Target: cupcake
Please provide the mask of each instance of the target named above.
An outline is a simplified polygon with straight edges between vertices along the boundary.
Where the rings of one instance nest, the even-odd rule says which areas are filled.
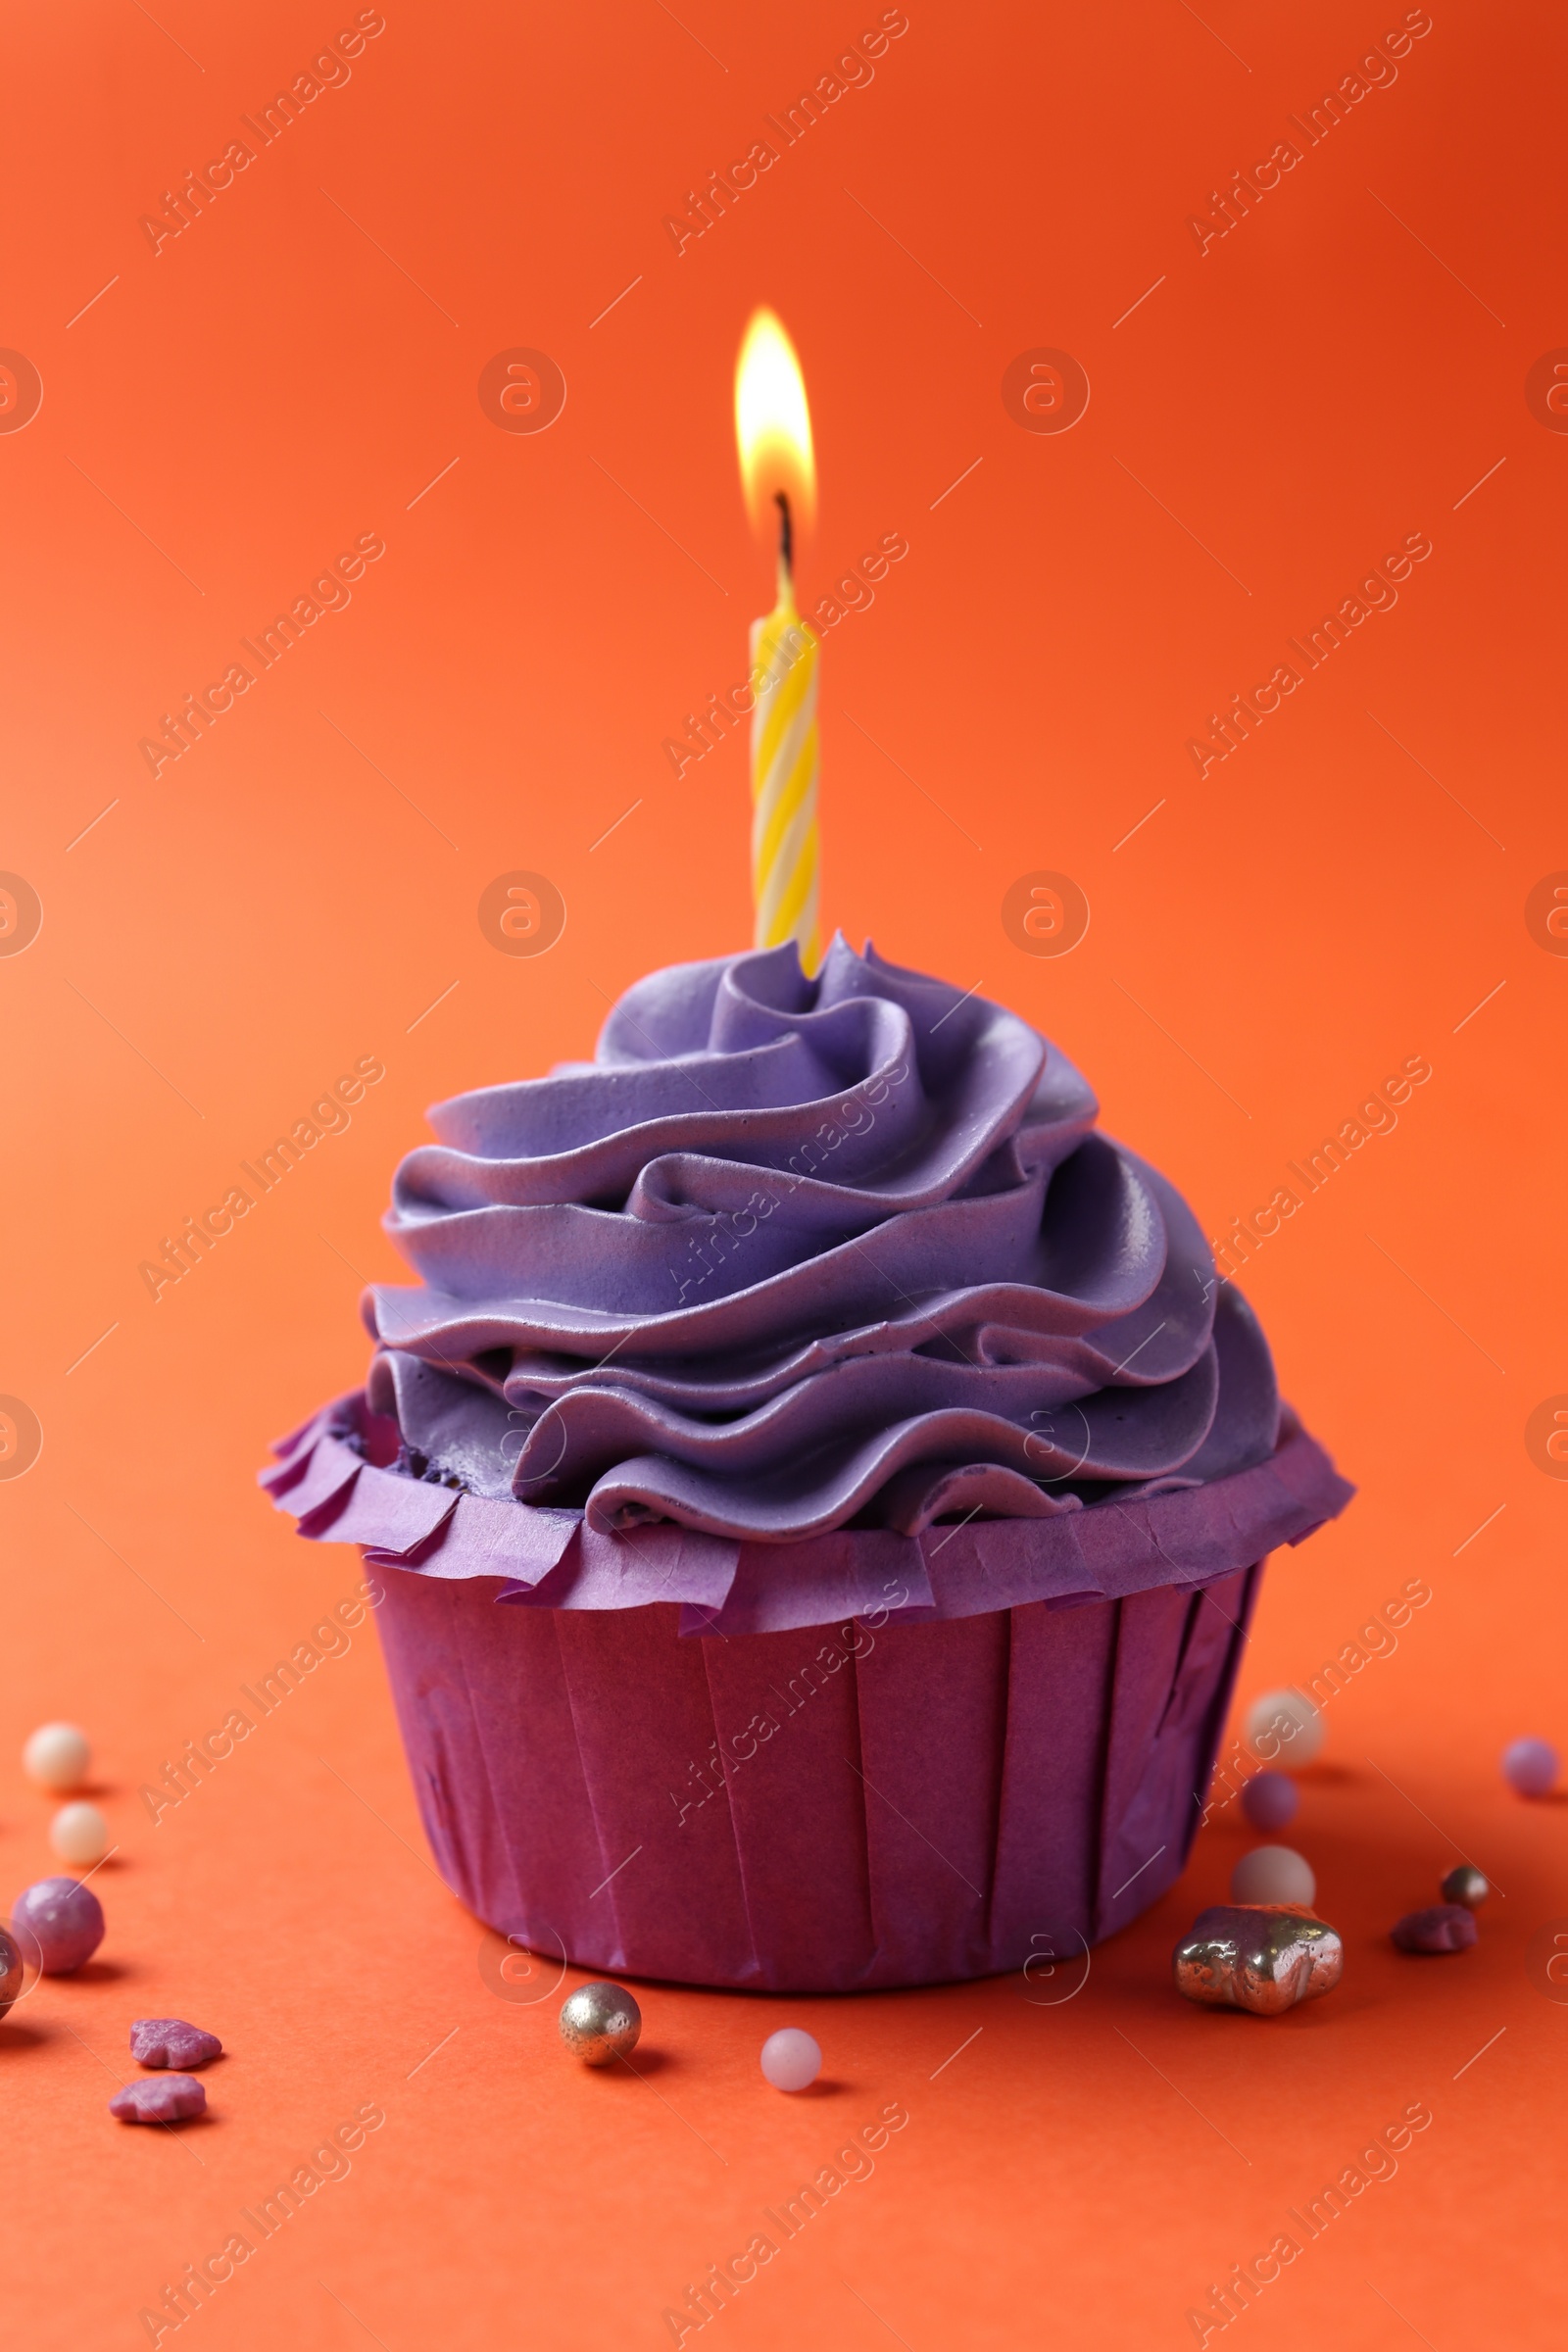
[[[1098,1126],[1094,1095],[1067,1059],[1012,1012],[837,940],[809,979],[792,946],[658,971],[618,1001],[591,1061],[446,1101],[397,1173],[388,1227],[419,1282],[368,1291],[369,1378],[280,1445],[264,1482],[306,1536],[365,1546],[397,1710],[432,1852],[453,1890],[501,1934],[590,1968],[753,1990],[837,1990],[968,1979],[1076,1952],[1127,1923],[1180,1873],[1198,1822],[1265,1555],[1339,1512],[1352,1492],[1279,1398],[1266,1341],[1176,1191]]]

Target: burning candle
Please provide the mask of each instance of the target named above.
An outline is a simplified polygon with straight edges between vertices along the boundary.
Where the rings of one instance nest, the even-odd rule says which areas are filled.
[[[808,972],[816,962],[819,849],[817,818],[818,736],[816,710],[819,643],[796,608],[793,578],[796,527],[808,528],[813,516],[815,484],[810,423],[802,372],[788,335],[773,312],[760,308],[749,322],[737,365],[735,390],[736,432],[743,485],[753,524],[760,529],[776,512],[778,526],[777,593],[774,609],[751,629],[752,742],[752,860],[756,946],[768,948],[794,938]]]

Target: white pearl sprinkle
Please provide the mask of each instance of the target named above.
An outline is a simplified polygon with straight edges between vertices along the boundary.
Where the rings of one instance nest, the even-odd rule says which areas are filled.
[[[1325,1720],[1315,1703],[1298,1690],[1286,1689],[1264,1693],[1250,1703],[1244,1722],[1244,1738],[1262,1761],[1288,1771],[1309,1763],[1321,1752],[1326,1734]]]
[[[64,1791],[80,1786],[85,1776],[90,1756],[89,1742],[81,1729],[63,1721],[41,1725],[27,1740],[23,1750],[23,1767],[27,1777],[41,1788]]]
[[[771,2034],[762,2045],[760,2063],[763,2076],[772,2086],[786,2092],[797,2092],[808,2088],[818,2077],[822,2062],[821,2049],[814,2037],[802,2029],[783,2029]]]
[[[1239,1860],[1232,1873],[1231,1891],[1233,1901],[1246,1904],[1294,1904],[1311,1907],[1316,1897],[1315,1876],[1307,1860],[1293,1848],[1271,1843],[1251,1849]]]
[[[102,1860],[109,1847],[109,1829],[104,1816],[96,1806],[84,1801],[75,1801],[61,1808],[51,1824],[50,1841],[56,1853],[66,1862],[78,1865],[92,1865]]]

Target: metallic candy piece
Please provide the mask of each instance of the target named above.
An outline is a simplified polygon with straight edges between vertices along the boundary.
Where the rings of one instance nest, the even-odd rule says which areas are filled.
[[[639,2040],[642,2021],[639,2006],[629,1992],[612,1983],[595,1983],[580,1987],[564,2002],[559,2019],[561,2036],[567,2049],[591,2066],[602,2067],[629,2054]]]
[[[167,2073],[160,2076],[142,2078],[124,2086],[109,2104],[111,2114],[121,2121],[132,2124],[172,2123],[203,2113],[207,2105],[205,2086],[189,2074]]]
[[[1276,2015],[1298,2003],[1326,1993],[1339,1984],[1343,1971],[1343,1946],[1337,1932],[1300,1905],[1217,1905],[1204,1910],[1172,1954],[1176,1988],[1187,1998],[1204,2005],[1237,2007],[1263,2016]]]
[[[0,1927],[0,2018],[5,2015],[23,1990],[24,1972],[23,1951],[10,1935]]]
[[[1461,1864],[1449,1872],[1443,1880],[1440,1890],[1446,1903],[1462,1905],[1472,1912],[1478,1910],[1486,1900],[1491,1890],[1489,1882],[1481,1871],[1472,1864]]]
[[[179,2019],[139,2019],[131,2025],[129,2042],[132,2057],[146,2067],[184,2071],[206,2065],[222,2053],[220,2038]]]
[[[1459,1903],[1446,1903],[1404,1915],[1391,1931],[1394,1943],[1402,1951],[1427,1954],[1455,1952],[1472,1946],[1478,1941],[1478,1929],[1472,1910]]]

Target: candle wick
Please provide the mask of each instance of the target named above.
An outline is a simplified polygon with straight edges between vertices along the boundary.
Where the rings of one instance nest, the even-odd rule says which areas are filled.
[[[779,564],[782,583],[787,586],[792,584],[793,564],[793,527],[791,511],[787,495],[780,491],[775,493],[775,500],[780,512]]]

